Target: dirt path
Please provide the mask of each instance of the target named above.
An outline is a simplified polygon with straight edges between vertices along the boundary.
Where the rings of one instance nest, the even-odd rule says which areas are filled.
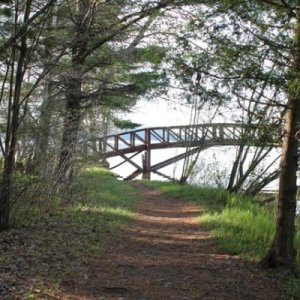
[[[207,232],[200,227],[197,218],[202,211],[191,203],[177,201],[163,197],[158,192],[137,184],[139,189],[144,195],[144,201],[139,204],[139,211],[134,220],[125,228],[121,235],[112,239],[105,252],[100,258],[96,256],[88,260],[85,277],[81,283],[69,281],[64,283],[68,296],[63,296],[62,299],[128,299],[132,300],[169,299],[187,300],[192,299],[226,299],[230,300],[243,299],[278,299],[278,289],[275,282],[262,273],[255,265],[237,258],[222,254],[218,250]]]

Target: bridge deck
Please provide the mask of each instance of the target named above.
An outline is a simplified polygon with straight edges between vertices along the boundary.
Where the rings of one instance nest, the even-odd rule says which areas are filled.
[[[242,139],[247,136],[248,143],[255,145],[261,144],[266,141],[264,134],[266,131],[262,132],[261,128],[259,129],[253,125],[251,127],[239,124],[214,123],[216,124],[202,124],[191,126],[155,127],[135,130],[108,136],[93,140],[93,143],[89,142],[87,146],[100,153],[102,153],[102,157],[105,158],[136,152],[147,150],[177,147],[191,147],[225,145],[236,145],[240,144]],[[278,135],[271,138],[274,144],[278,140]],[[268,130],[268,138],[270,139],[269,134]],[[94,148],[96,144],[97,149]]]

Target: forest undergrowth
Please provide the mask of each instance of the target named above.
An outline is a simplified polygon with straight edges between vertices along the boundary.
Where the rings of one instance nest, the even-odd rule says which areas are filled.
[[[91,167],[85,170],[79,177],[73,191],[69,191],[69,197],[65,198],[57,196],[47,197],[47,203],[44,198],[36,199],[21,199],[27,201],[27,205],[20,205],[16,206],[14,213],[20,221],[14,225],[13,229],[0,234],[0,299],[46,299],[54,297],[70,274],[75,274],[79,277],[84,276],[85,262],[88,256],[99,255],[111,237],[119,234],[120,228],[134,216],[133,205],[138,199],[137,193],[133,187],[120,181],[111,173],[103,169]]]
[[[107,170],[95,167],[91,167],[83,171],[72,190],[63,197],[58,195],[48,197],[46,202],[41,191],[40,197],[29,199],[28,197],[20,200],[28,202],[16,206],[14,212],[19,222],[14,224],[13,229],[0,234],[0,299],[44,299],[57,297],[66,280],[71,277],[77,282],[85,279],[79,277],[84,276],[88,258],[100,256],[109,242],[121,234],[121,228],[135,216],[135,203],[142,199],[134,186],[118,180],[114,175]],[[275,212],[274,205],[264,206],[255,200],[238,194],[231,194],[221,189],[199,188],[167,182],[147,181],[142,183],[158,190],[164,195],[184,201],[192,201],[203,208],[204,212],[199,217],[199,223],[209,229],[222,252],[258,261],[266,254],[272,240],[275,230]],[[282,277],[283,299],[300,299],[299,279],[292,277]],[[300,261],[300,222],[298,217],[297,222],[298,233],[296,239],[296,245],[298,252],[297,260],[298,266]],[[27,184],[36,178],[21,178],[17,180]]]

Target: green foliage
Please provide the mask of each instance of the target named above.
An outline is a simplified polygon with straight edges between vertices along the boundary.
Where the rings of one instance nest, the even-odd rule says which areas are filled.
[[[296,230],[295,245],[295,249],[297,249],[297,259],[300,265],[300,216],[299,214],[296,218]]]
[[[129,121],[131,120],[126,120],[114,119],[113,121],[114,125],[121,129],[133,129],[137,127],[141,126],[141,124],[136,123]]]
[[[51,217],[52,215],[56,215],[61,208],[64,202],[63,198],[61,196],[49,193],[48,195],[45,191],[51,190],[51,182],[44,182],[37,176],[15,173],[13,180],[13,192],[12,219],[15,228],[32,227],[33,225]]]
[[[207,2],[207,6],[191,16],[187,29],[178,33],[178,45],[173,55],[174,70],[175,76],[193,93],[193,97],[207,103],[229,105],[232,109],[236,104],[236,100],[240,101],[246,99],[253,104],[256,100],[261,108],[269,105],[268,101],[261,101],[261,97],[267,96],[271,90],[276,89],[277,93],[272,97],[272,101],[282,103],[287,89],[287,76],[290,63],[282,52],[293,44],[292,35],[293,21],[288,15],[289,6],[268,4],[261,1],[229,1]],[[263,116],[270,124],[270,114],[280,116],[280,108],[276,109],[266,109]],[[263,115],[253,113],[253,123],[259,122]],[[194,78],[199,78],[199,83],[195,82]],[[239,105],[245,109],[247,105]],[[195,40],[199,41],[197,46]]]
[[[207,213],[200,220],[212,230],[212,234],[218,241],[221,249],[231,254],[237,254],[248,257],[258,259],[262,258],[268,250],[274,237],[275,229],[274,215],[256,203],[252,199],[233,194],[228,197],[228,201],[226,206],[221,212]]]
[[[12,0],[0,0],[0,4],[4,4],[8,5],[12,3]]]
[[[164,58],[166,54],[167,49],[164,47],[162,47],[153,45],[146,48],[139,48],[134,51],[134,55],[136,56],[139,61],[143,62],[149,62],[155,65],[157,65],[161,63]]]
[[[134,87],[133,92],[137,94],[145,94],[150,91],[153,90],[158,93],[161,90],[167,85],[168,81],[164,72],[148,71],[144,71],[142,72],[133,72],[130,74],[128,74],[127,78],[129,81],[134,83]]]
[[[298,76],[294,78],[294,79],[289,82],[289,91],[294,95],[298,97],[298,96],[300,93],[300,83],[299,74],[297,74]]]
[[[64,199],[64,196],[55,195],[51,195],[46,199],[43,191],[49,189],[44,183],[40,182],[36,176],[18,175],[15,178],[15,187],[22,190],[26,186],[35,189],[35,198],[30,199],[31,195],[24,192],[22,199],[18,201],[14,210],[14,218],[17,220],[16,227],[31,227],[34,223],[44,222],[45,219],[51,219],[55,218],[58,222],[69,220],[74,220],[80,224],[84,224],[84,226],[100,226],[105,223],[108,226],[113,226],[120,225],[132,217],[133,213],[132,206],[137,199],[133,188],[123,182],[117,180],[113,174],[105,169],[94,167],[90,167],[83,172],[76,187],[68,193],[68,199]],[[38,189],[41,191],[39,194]]]
[[[24,174],[16,172],[15,173],[13,178],[13,182],[14,186],[19,187],[24,187],[33,184],[37,182],[39,182],[39,180],[38,176],[28,174]]]
[[[7,17],[11,17],[12,16],[12,12],[10,8],[6,7],[1,7],[0,10],[0,15]]]

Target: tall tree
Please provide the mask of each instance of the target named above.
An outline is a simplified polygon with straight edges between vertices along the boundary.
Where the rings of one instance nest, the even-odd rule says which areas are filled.
[[[199,71],[208,76],[211,80],[221,82],[221,86],[228,89],[230,94],[234,91],[246,97],[249,86],[262,85],[268,78],[268,85],[259,103],[263,106],[266,101],[281,110],[281,115],[285,114],[285,122],[280,169],[279,197],[276,224],[276,233],[272,247],[262,264],[269,267],[280,267],[293,270],[295,251],[294,247],[295,225],[296,191],[296,179],[298,143],[297,135],[299,128],[300,100],[299,95],[299,47],[300,43],[299,34],[299,1],[276,1],[258,0],[256,1],[218,1],[213,5],[203,10],[202,15],[194,24],[202,24],[205,29],[205,35],[211,43],[209,48],[217,64],[207,67],[204,62],[198,67]],[[262,65],[260,58],[266,57]],[[261,115],[268,121],[265,114]],[[206,20],[203,16],[207,16]],[[223,58],[219,54],[223,54]]]
[[[285,118],[284,137],[282,149],[282,153],[280,167],[280,172],[279,191],[276,226],[276,232],[273,244],[269,252],[262,262],[263,266],[274,267],[282,267],[290,270],[294,270],[295,250],[294,246],[295,228],[296,200],[297,186],[297,172],[300,130],[300,9],[300,1],[296,0],[294,6],[288,6],[283,0],[279,3],[285,6],[293,13],[295,21],[294,28],[294,41],[290,54],[291,60],[290,75],[289,73],[288,99],[286,107]]]
[[[5,119],[5,125],[6,129],[4,146],[1,140],[1,149],[3,153],[4,161],[2,176],[0,184],[0,230],[7,229],[10,224],[10,214],[12,183],[12,178],[14,166],[14,161],[17,145],[18,130],[21,122],[23,113],[26,109],[29,98],[38,83],[43,77],[47,73],[46,69],[38,74],[37,79],[34,81],[29,89],[24,88],[29,69],[30,69],[35,49],[40,39],[40,34],[44,27],[45,21],[47,19],[49,10],[55,1],[50,0],[42,5],[32,0],[14,1],[8,8],[11,12],[11,17],[5,19],[5,27],[8,31],[9,38],[0,42],[7,47],[3,52],[1,58],[5,62],[4,68],[0,100],[7,108]]]
[[[267,0],[243,0],[221,1],[201,1],[202,5],[198,11],[198,16],[192,18],[187,31],[180,38],[181,43],[175,56],[175,62],[181,71],[179,77],[188,78],[194,72],[198,72],[201,79],[201,88],[197,91],[202,98],[229,103],[229,109],[234,110],[240,98],[251,100],[251,92],[258,90],[262,90],[254,96],[259,99],[256,114],[262,113],[260,117],[267,125],[272,120],[265,110],[266,105],[275,108],[273,119],[284,117],[285,125],[280,168],[279,196],[276,225],[276,233],[273,245],[269,253],[263,261],[263,265],[271,267],[283,267],[289,269],[293,269],[294,259],[295,211],[296,203],[296,179],[300,108],[299,103],[299,35],[299,1]],[[233,182],[236,175],[238,164],[233,171]],[[258,125],[257,120],[253,120],[253,125]]]
[[[132,52],[132,48],[136,47],[143,36],[145,29],[135,30],[135,26],[143,19],[156,13],[162,8],[173,2],[171,1],[164,1],[153,3],[151,1],[140,4],[135,4],[130,1],[121,1],[117,3],[111,3],[86,0],[78,0],[75,6],[70,6],[68,11],[72,12],[71,18],[74,37],[70,42],[71,53],[70,64],[68,72],[63,75],[62,80],[64,84],[66,104],[63,133],[60,155],[57,170],[59,180],[68,180],[72,179],[78,132],[83,108],[86,107],[86,101],[98,99],[98,103],[105,104],[105,95],[121,94],[128,95],[133,92],[138,92],[141,86],[137,86],[134,81],[126,82],[121,82],[118,84],[112,85],[110,81],[111,77],[102,75],[102,82],[96,90],[88,90],[86,83],[86,79],[91,70],[95,69],[99,63],[95,57],[106,48],[107,50],[110,43],[121,43],[128,31],[137,33],[129,47],[125,47],[126,52]],[[118,103],[111,103],[111,105],[118,105]],[[150,25],[146,22],[146,28]],[[101,61],[99,62],[104,64],[107,62]]]

